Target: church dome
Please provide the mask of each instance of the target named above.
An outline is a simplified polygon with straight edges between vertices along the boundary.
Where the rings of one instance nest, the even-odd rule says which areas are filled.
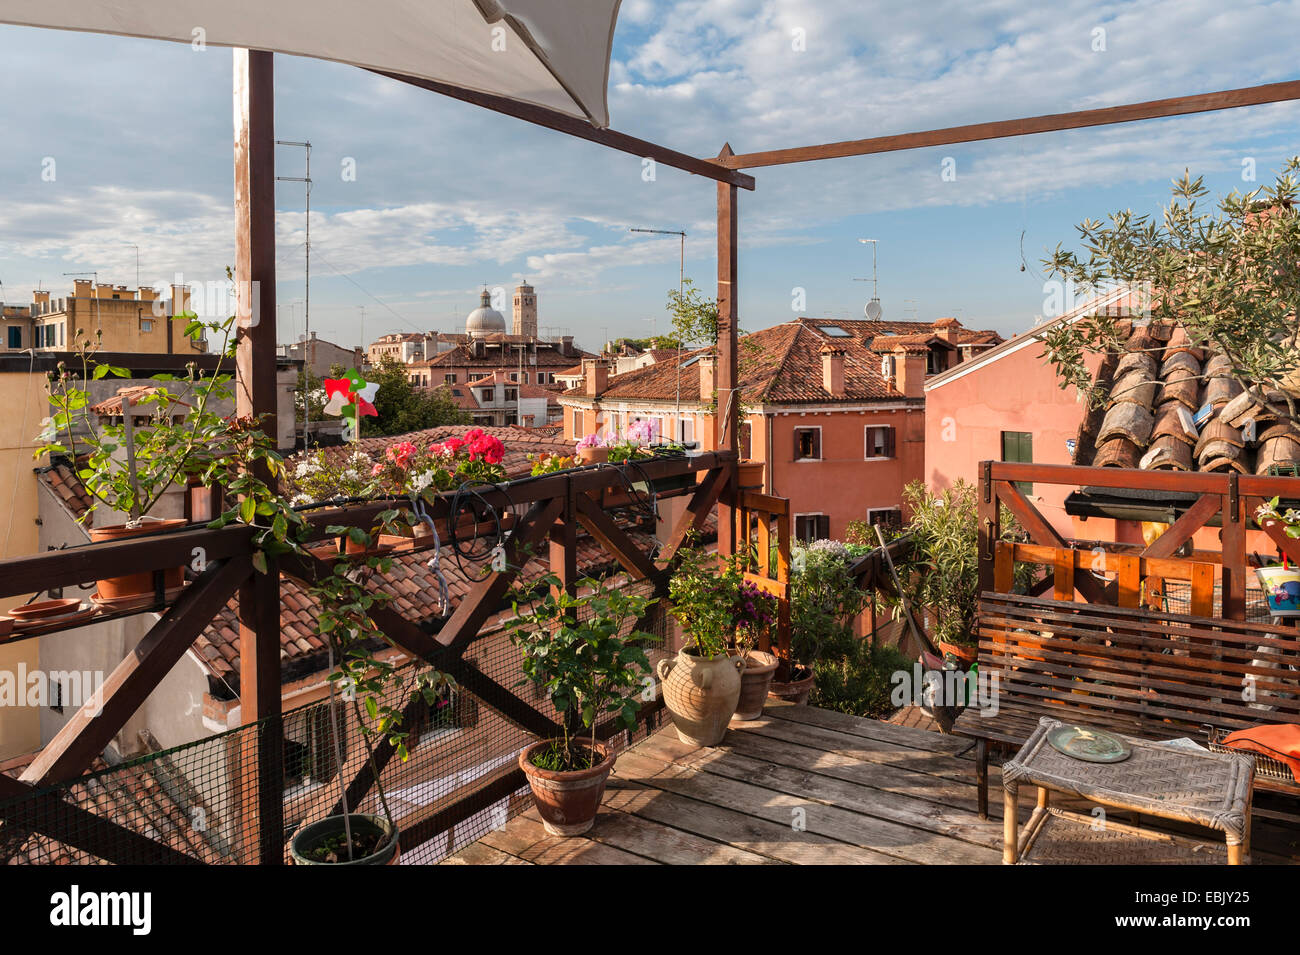
[[[481,305],[467,316],[465,331],[471,338],[482,338],[493,334],[506,332],[506,322],[504,316],[490,306],[491,296],[486,288],[481,294]]]

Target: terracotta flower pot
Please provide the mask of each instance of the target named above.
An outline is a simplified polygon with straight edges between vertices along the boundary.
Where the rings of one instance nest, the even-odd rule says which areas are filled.
[[[327,817],[305,827],[292,838],[291,853],[295,865],[397,865],[400,855],[398,840],[399,832],[387,819],[376,815],[354,813],[349,815],[348,820],[355,838],[357,832],[378,833],[387,837],[372,854],[347,861],[331,862],[320,861],[310,858],[308,854],[327,840],[334,839],[345,833],[344,816],[340,815]]]
[[[661,684],[664,701],[682,742],[699,746],[716,746],[723,740],[730,719],[735,712],[741,689],[741,673],[745,667],[744,658],[721,655],[707,660],[684,647],[675,659],[661,659],[656,668]]]
[[[959,661],[968,665],[976,663],[978,647],[956,644],[940,640],[937,647],[944,656],[951,653]]]
[[[764,463],[760,461],[746,461],[738,462],[737,478],[739,487],[743,489],[761,489],[764,484]]]
[[[533,764],[532,756],[553,745],[556,740],[543,740],[529,746],[520,752],[518,761],[527,778],[546,831],[557,836],[574,836],[588,831],[594,823],[615,758],[610,748],[602,743],[595,743],[595,753],[600,760],[589,769],[569,771],[546,770]],[[576,744],[590,753],[593,745],[589,742]]]
[[[769,695],[778,699],[798,704],[806,704],[814,684],[814,674],[812,668],[799,666],[794,672],[791,679],[787,681],[782,681],[774,678],[769,687]]]
[[[608,462],[609,454],[609,449],[604,447],[591,447],[579,449],[576,453],[576,458],[579,464],[585,465]]]
[[[116,600],[153,594],[155,589],[153,572],[146,571],[119,577],[97,580],[98,596],[107,600]],[[173,528],[186,526],[187,522],[183,519],[156,520],[144,518],[139,526],[113,525],[90,529],[89,534],[92,542],[112,541],[139,536]],[[184,566],[164,570],[163,589],[169,592],[184,585]]]
[[[741,690],[733,721],[744,721],[757,719],[761,716],[775,672],[780,660],[771,653],[755,650],[748,650],[736,654],[745,660],[745,668],[741,673]]]

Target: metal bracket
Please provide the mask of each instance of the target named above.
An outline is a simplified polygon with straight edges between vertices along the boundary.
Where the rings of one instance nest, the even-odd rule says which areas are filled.
[[[1240,508],[1240,503],[1238,481],[1238,473],[1235,471],[1230,471],[1228,475],[1228,498],[1229,520],[1233,523],[1237,523],[1241,521]]]
[[[982,469],[983,475],[982,479],[983,491],[983,499],[986,504],[992,502],[992,460],[987,460],[982,463]]]

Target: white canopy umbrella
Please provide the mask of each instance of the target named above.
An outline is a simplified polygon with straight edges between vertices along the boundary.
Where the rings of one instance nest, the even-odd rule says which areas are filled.
[[[606,87],[611,46],[620,0],[285,0],[0,0],[0,22],[13,24],[253,49],[315,57],[488,93],[584,119],[600,129],[608,126]]]

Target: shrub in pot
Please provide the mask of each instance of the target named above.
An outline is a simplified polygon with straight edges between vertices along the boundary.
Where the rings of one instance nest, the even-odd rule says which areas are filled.
[[[189,364],[184,375],[158,374],[150,386],[120,390],[121,414],[102,418],[93,413],[89,382],[110,377],[129,378],[129,370],[96,360],[102,333],[92,338],[79,328],[74,335],[72,364],[61,361],[49,378],[50,410],[36,455],[64,456],[72,460],[91,502],[81,521],[88,522],[102,507],[126,515],[126,522],[89,528],[92,541],[120,540],[184,525],[184,520],[161,520],[149,514],[169,490],[195,485],[251,489],[248,477],[243,485],[231,478],[260,462],[274,475],[280,464],[272,439],[251,420],[221,416],[215,409],[220,402],[233,400],[232,375],[223,369],[234,359],[233,319],[203,324],[188,312],[187,336],[206,328],[224,337],[213,374],[201,376],[195,363]],[[98,581],[98,596],[116,602],[151,595],[155,589],[154,573],[144,572]],[[251,495],[247,519],[250,523],[260,505],[268,515],[274,510],[264,484],[260,493]],[[174,590],[183,584],[183,567],[164,569],[164,589]]]
[[[629,623],[641,617],[654,599],[627,592],[602,580],[586,578],[578,582],[576,595],[564,591],[557,576],[549,575],[540,581],[547,594],[532,600],[529,593],[517,591],[513,603],[516,619],[510,630],[511,639],[521,652],[524,683],[531,682],[546,690],[560,717],[561,735],[536,742],[520,752],[518,762],[526,776],[547,832],[568,837],[587,831],[594,823],[614,761],[612,749],[596,737],[601,716],[612,716],[614,725],[634,729],[639,708],[638,699],[651,668],[641,643],[657,638],[638,630],[623,634]]]
[[[340,734],[334,702],[339,698],[349,705],[371,770],[381,815],[355,811],[349,805],[344,774],[337,776],[343,813],[312,822],[295,832],[290,844],[291,855],[298,865],[392,865],[400,859],[399,832],[389,808],[371,743],[375,737],[386,738],[402,761],[408,758],[402,711],[405,700],[391,691],[404,685],[405,677],[393,662],[375,655],[375,650],[390,644],[371,616],[372,609],[391,598],[365,586],[370,575],[389,571],[392,558],[372,556],[359,563],[340,560],[310,583],[309,590],[320,608],[317,629],[326,639],[330,657],[330,716],[336,721],[331,730],[337,742]],[[431,669],[417,672],[411,681],[410,696],[420,696],[433,707],[456,686],[450,676]],[[338,765],[343,765],[342,751],[335,752]],[[383,514],[384,520],[391,520],[396,512]]]
[[[975,621],[979,600],[978,520],[977,487],[961,479],[938,494],[930,493],[921,481],[911,482],[904,490],[904,501],[911,516],[904,532],[911,544],[908,552],[896,564],[908,605],[915,611],[928,610],[932,621],[930,631],[941,652],[967,666],[975,662],[977,651]],[[1020,527],[1004,507],[1001,519],[1003,540],[1013,540],[1020,536]],[[1014,588],[1022,593],[1032,580],[1033,570],[1029,565],[1017,564]],[[901,602],[892,601],[895,617],[901,613]]]
[[[739,701],[746,662],[743,656],[728,654],[729,645],[734,643],[736,627],[734,618],[737,590],[737,574],[715,556],[694,548],[683,548],[669,585],[670,611],[689,639],[674,659],[660,660],[657,668],[664,700],[681,740],[692,745],[713,746],[721,742]]]
[[[847,548],[839,542],[824,540],[797,547],[793,554],[790,584],[791,648],[789,657],[780,659],[771,687],[771,695],[796,703],[807,703],[814,689],[816,664],[824,658],[840,658],[852,652],[855,644],[851,622],[864,608],[867,597],[848,571],[851,559]]]

